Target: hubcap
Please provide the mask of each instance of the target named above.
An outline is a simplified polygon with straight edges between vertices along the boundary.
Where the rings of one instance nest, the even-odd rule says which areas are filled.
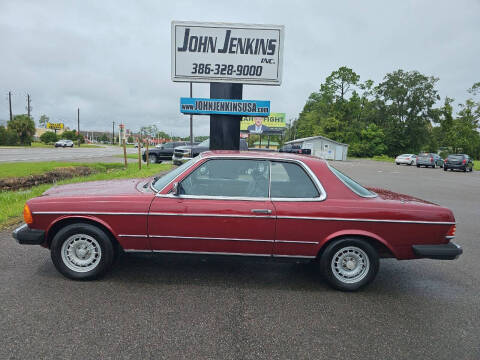
[[[344,283],[355,283],[361,281],[368,273],[370,265],[368,255],[361,249],[354,246],[349,246],[340,249],[336,252],[331,261],[331,266],[332,272],[336,279]]]
[[[93,270],[99,263],[102,255],[99,243],[91,236],[84,234],[76,234],[69,237],[62,245],[61,252],[62,259],[65,265],[70,269],[76,272],[87,272]]]

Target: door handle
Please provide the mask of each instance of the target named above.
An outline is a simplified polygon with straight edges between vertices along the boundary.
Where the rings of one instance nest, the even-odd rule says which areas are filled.
[[[269,209],[252,209],[251,211],[252,213],[265,214],[270,214],[272,211]]]

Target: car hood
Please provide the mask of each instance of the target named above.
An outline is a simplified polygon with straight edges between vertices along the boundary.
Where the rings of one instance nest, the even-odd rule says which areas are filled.
[[[56,196],[88,196],[111,195],[123,195],[136,194],[148,190],[150,187],[143,188],[144,184],[148,183],[151,179],[127,179],[115,180],[95,181],[55,186],[44,192],[43,195]]]

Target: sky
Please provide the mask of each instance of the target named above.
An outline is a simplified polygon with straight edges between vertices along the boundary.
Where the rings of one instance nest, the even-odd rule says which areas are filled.
[[[36,121],[44,113],[54,122],[63,122],[72,128],[76,127],[76,110],[80,108],[82,130],[111,131],[112,121],[125,123],[127,128],[136,130],[143,126],[154,125],[172,135],[187,136],[189,132],[189,117],[179,113],[179,97],[189,96],[189,84],[171,81],[171,20],[245,23],[250,24],[276,24],[285,26],[283,81],[281,86],[244,85],[243,98],[271,100],[271,112],[286,112],[287,120],[297,118],[311,92],[319,90],[320,85],[331,72],[342,66],[351,67],[364,81],[370,79],[378,83],[388,73],[398,69],[417,70],[426,75],[440,78],[437,88],[441,97],[450,96],[460,103],[468,97],[467,89],[480,80],[480,0],[436,1],[252,1],[248,0],[236,1],[84,1],[12,1],[0,0],[0,120],[8,119],[8,91],[13,93],[13,113],[25,113],[27,92],[32,96],[32,115]],[[209,135],[209,116],[194,116],[194,135]],[[193,83],[193,97],[209,97],[209,84]]]

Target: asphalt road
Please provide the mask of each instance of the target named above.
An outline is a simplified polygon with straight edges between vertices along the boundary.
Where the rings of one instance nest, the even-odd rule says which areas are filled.
[[[122,159],[113,157],[116,155],[123,154],[123,148],[116,146],[104,146],[97,148],[76,147],[72,148],[54,148],[53,146],[50,148],[12,147],[0,147],[0,162],[29,161],[35,162],[40,161],[103,161],[110,160],[121,161]],[[127,148],[127,153],[136,153],[139,149]]]
[[[378,277],[368,288],[356,293],[343,293],[330,289],[311,265],[228,259],[218,260],[195,258],[136,255],[123,256],[110,274],[101,281],[76,282],[65,279],[54,269],[47,250],[37,247],[19,246],[10,236],[10,231],[0,233],[0,359],[17,358],[156,358],[281,359],[304,358],[333,359],[480,359],[480,226],[480,173],[446,173],[439,169],[422,169],[370,161],[356,161],[333,164],[365,185],[381,187],[421,197],[449,207],[454,211],[458,222],[457,241],[464,249],[464,254],[457,261],[418,260],[412,261],[382,260]]]

